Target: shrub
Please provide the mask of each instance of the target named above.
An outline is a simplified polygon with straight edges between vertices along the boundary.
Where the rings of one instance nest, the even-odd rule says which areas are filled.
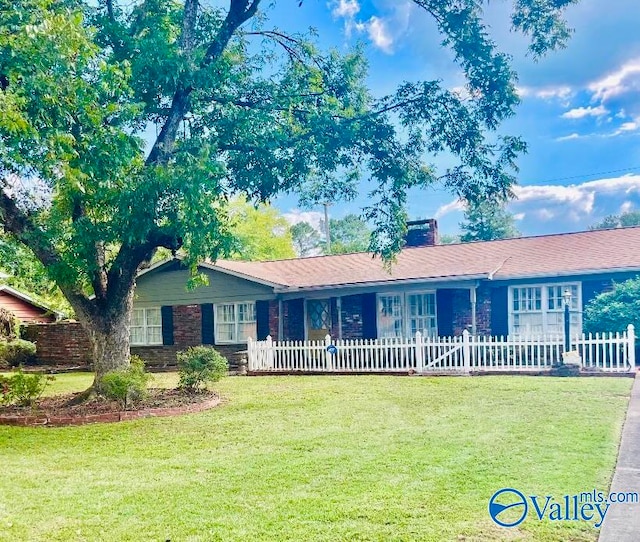
[[[621,332],[626,330],[628,324],[634,324],[637,333],[640,332],[640,279],[631,279],[620,283],[615,284],[612,290],[599,295],[589,302],[584,311],[584,326],[586,332]]]
[[[0,359],[7,365],[11,367],[16,367],[22,365],[33,363],[35,359],[36,349],[35,343],[20,339],[16,339],[8,341],[0,341]]]
[[[196,346],[177,353],[179,377],[179,387],[184,390],[190,392],[194,392],[210,383],[219,381],[228,372],[228,363],[227,359],[214,349],[209,347],[201,346]]]
[[[149,374],[145,372],[144,361],[136,355],[131,356],[130,366],[126,370],[111,371],[105,374],[101,380],[101,392],[106,398],[117,400],[124,410],[130,405],[143,400],[147,395],[147,386],[150,376]]]
[[[54,377],[39,373],[25,373],[21,368],[14,375],[7,377],[0,377],[0,402],[3,404],[16,404],[20,406],[33,406],[42,394],[48,383]]]

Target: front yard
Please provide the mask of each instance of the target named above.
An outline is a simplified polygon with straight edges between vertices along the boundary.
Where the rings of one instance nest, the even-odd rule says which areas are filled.
[[[497,527],[487,513],[488,500],[497,489],[513,486],[527,495],[561,495],[608,489],[632,380],[609,378],[558,379],[529,377],[425,378],[354,376],[350,377],[292,377],[228,378],[216,385],[227,403],[208,412],[180,417],[57,429],[0,427],[0,540],[340,541],[344,540],[465,541],[516,540],[547,541],[596,541],[597,531],[590,522],[539,521],[531,515],[515,529]],[[91,383],[88,375],[59,375],[52,390],[77,391]],[[158,380],[176,378],[164,374]]]

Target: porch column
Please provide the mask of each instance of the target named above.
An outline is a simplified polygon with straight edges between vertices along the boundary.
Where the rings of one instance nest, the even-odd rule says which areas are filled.
[[[342,324],[341,303],[342,298],[343,297],[339,296],[336,299],[336,308],[338,323],[338,339],[342,339]]]
[[[469,289],[470,296],[471,310],[471,331],[472,335],[476,335],[477,329],[476,310],[477,302],[477,298],[476,293],[477,285],[475,285]]]
[[[283,330],[284,328],[283,315],[284,314],[283,307],[283,302],[281,298],[279,298],[278,301],[278,340],[280,341],[284,340],[284,334]]]

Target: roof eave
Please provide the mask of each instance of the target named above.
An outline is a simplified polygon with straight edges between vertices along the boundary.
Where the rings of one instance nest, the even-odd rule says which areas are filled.
[[[490,280],[499,281],[503,281],[519,279],[538,278],[546,278],[563,277],[581,275],[603,275],[615,273],[634,272],[640,272],[640,267],[619,267],[617,268],[605,268],[595,269],[571,270],[556,272],[533,273],[521,274],[516,274],[500,276],[493,276]]]
[[[455,275],[440,277],[431,277],[404,279],[394,279],[379,281],[370,281],[313,286],[291,287],[275,290],[276,293],[309,292],[327,290],[366,287],[388,286],[395,285],[405,285],[427,283],[427,284],[445,282],[458,282],[475,281],[485,279],[489,279],[489,273],[480,273],[482,274],[460,275]]]

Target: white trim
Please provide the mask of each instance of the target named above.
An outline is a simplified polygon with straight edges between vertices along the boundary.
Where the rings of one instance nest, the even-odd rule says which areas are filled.
[[[143,322],[142,326],[134,326],[130,322],[130,346],[138,347],[139,346],[156,346],[164,344],[162,330],[162,310],[161,306],[155,306],[151,307],[134,307],[132,310],[132,318],[135,311],[143,311]],[[147,311],[151,310],[156,310],[159,312],[160,320],[160,338],[159,342],[149,342],[148,337],[148,331],[149,327],[157,328],[158,325],[149,326],[147,322]],[[131,335],[131,330],[133,327],[142,328],[144,332],[144,342],[133,342]]]
[[[640,267],[628,267],[624,268],[616,267],[604,268],[581,270],[570,270],[558,272],[556,271],[553,272],[537,273],[522,275],[508,275],[497,277],[492,277],[496,282],[500,281],[526,280],[542,278],[548,278],[550,279],[568,277],[579,277],[583,275],[606,275],[620,273],[636,273],[640,272]]]
[[[267,286],[272,287],[278,292],[278,288],[283,288],[283,291],[288,291],[288,286],[263,279],[244,273],[237,271],[224,268],[212,263],[207,262],[203,262],[198,265],[207,269],[218,271],[225,274]]]
[[[561,282],[555,281],[553,282],[547,282],[520,284],[512,285],[508,286],[508,305],[507,310],[509,335],[515,335],[514,328],[513,293],[514,289],[527,288],[540,288],[541,292],[541,309],[539,313],[542,317],[542,330],[541,334],[547,334],[551,333],[547,329],[547,315],[550,313],[557,314],[563,311],[557,309],[551,310],[548,307],[548,287],[568,287],[575,286],[577,291],[577,309],[571,309],[569,313],[577,315],[579,331],[582,332],[583,321],[582,316],[582,281],[573,281]]]
[[[265,280],[240,272],[227,269],[210,262],[201,262],[196,265],[203,268],[220,272],[232,276],[260,284],[276,288],[277,287],[282,287],[286,290],[286,285]],[[173,257],[162,260],[139,272],[136,278],[138,278],[170,263],[175,262],[182,262],[184,258],[179,256]]]
[[[213,331],[215,344],[223,345],[224,344],[246,344],[250,336],[243,339],[238,338],[239,333],[238,328],[240,323],[239,320],[239,314],[238,305],[253,305],[254,314],[255,318],[254,322],[257,330],[257,309],[255,301],[231,301],[229,302],[221,302],[213,304],[214,318],[214,329]],[[218,331],[219,320],[218,313],[218,307],[225,305],[234,305],[234,324],[235,328],[234,335],[235,339],[231,340],[223,340],[219,338]],[[232,322],[227,322],[224,324],[229,324]],[[244,323],[251,323],[249,322],[241,322]]]
[[[410,318],[408,300],[408,296],[430,294],[434,296],[434,311],[435,327],[434,331],[436,336],[438,335],[437,299],[437,290],[417,290],[415,291],[406,291],[394,292],[385,291],[376,293],[376,334],[378,339],[381,339],[380,332],[380,309],[379,301],[380,297],[388,297],[392,296],[396,297],[400,297],[402,306],[401,308],[402,338],[410,336],[409,324]]]
[[[56,319],[63,316],[63,313],[55,310],[35,300],[30,296],[11,287],[6,285],[0,285],[0,292],[4,291],[8,293],[21,300],[31,304],[36,307],[42,309],[51,313],[56,316]]]
[[[352,283],[343,283],[315,286],[293,287],[275,288],[275,293],[287,293],[294,296],[300,293],[335,289],[356,288],[362,288],[387,287],[399,285],[424,284],[455,282],[463,283],[467,281],[485,279],[489,279],[489,273],[480,273],[482,274],[464,275],[454,275],[438,277],[411,278],[409,279],[392,279],[381,281],[367,281]]]

